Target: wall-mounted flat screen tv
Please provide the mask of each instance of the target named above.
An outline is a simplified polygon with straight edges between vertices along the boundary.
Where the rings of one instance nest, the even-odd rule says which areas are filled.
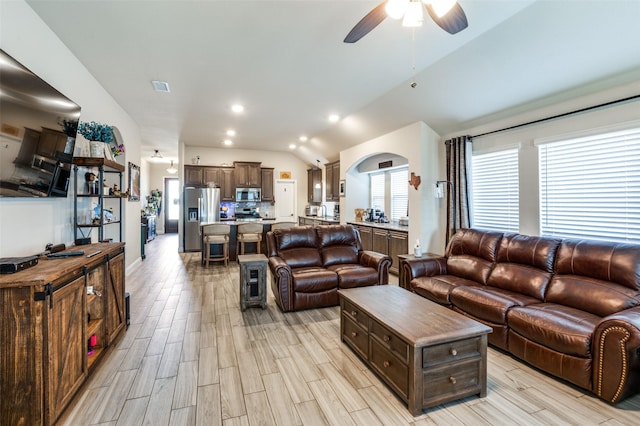
[[[0,197],[66,197],[70,185],[71,163],[81,108],[76,104],[0,49]]]

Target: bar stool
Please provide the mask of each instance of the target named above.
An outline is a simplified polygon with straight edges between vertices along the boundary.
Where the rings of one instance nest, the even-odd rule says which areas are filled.
[[[271,231],[275,230],[276,229],[280,229],[289,228],[297,226],[297,223],[295,222],[278,222],[271,225]]]
[[[229,245],[230,225],[220,224],[204,225],[202,229],[204,250],[204,258],[207,267],[209,265],[209,261],[224,261],[225,266],[228,266],[229,252]],[[222,249],[223,253],[222,256],[211,256],[211,245],[222,245]]]
[[[257,249],[257,254],[261,253],[261,249],[262,233],[263,227],[262,223],[246,223],[238,225],[237,234],[237,249],[236,247],[237,254],[245,255],[245,243],[256,243]]]

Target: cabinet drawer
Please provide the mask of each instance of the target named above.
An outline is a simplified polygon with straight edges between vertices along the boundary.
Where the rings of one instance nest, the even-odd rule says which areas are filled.
[[[351,319],[349,315],[343,312],[342,317],[342,327],[343,339],[349,343],[353,350],[357,352],[364,360],[368,359],[368,343],[369,337],[365,328],[364,329]]]
[[[373,369],[382,376],[387,384],[391,387],[406,401],[408,396],[408,366],[404,363],[395,355],[378,342],[376,339],[371,339],[370,363]]]
[[[457,361],[471,357],[480,356],[481,341],[480,337],[475,337],[477,338],[467,339],[423,348],[423,368],[432,366],[448,362]]]
[[[354,321],[359,324],[367,330],[368,330],[369,326],[369,318],[367,314],[357,307],[344,299],[343,312],[350,318]]]
[[[370,334],[380,340],[379,343],[397,355],[405,364],[408,363],[409,351],[409,345],[388,329],[374,320],[371,320]]]
[[[425,370],[423,372],[423,405],[428,405],[435,400],[441,401],[481,392],[480,375],[480,369],[481,359],[468,359],[468,360]]]

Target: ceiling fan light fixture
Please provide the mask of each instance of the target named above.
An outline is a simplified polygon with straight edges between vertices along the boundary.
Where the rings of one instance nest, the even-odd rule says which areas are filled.
[[[167,172],[171,174],[175,174],[177,171],[173,164],[173,161],[170,162],[170,167],[166,169]]]
[[[385,11],[389,17],[396,20],[402,18],[406,11],[409,0],[388,0],[385,6]]]
[[[421,27],[424,19],[423,13],[424,7],[421,0],[411,0],[407,5],[402,24],[403,27]]]
[[[430,3],[436,15],[440,18],[447,14],[455,5],[457,2],[457,0],[429,0],[424,2],[428,4]]]

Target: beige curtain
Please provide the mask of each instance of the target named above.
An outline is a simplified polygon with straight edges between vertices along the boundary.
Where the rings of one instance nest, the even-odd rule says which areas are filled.
[[[470,164],[472,152],[471,137],[467,135],[450,139],[445,141],[446,149],[446,156],[447,178],[449,185],[447,185],[447,226],[446,243],[460,229],[470,227],[470,219],[469,192],[468,188],[469,182],[468,175],[470,172]]]

